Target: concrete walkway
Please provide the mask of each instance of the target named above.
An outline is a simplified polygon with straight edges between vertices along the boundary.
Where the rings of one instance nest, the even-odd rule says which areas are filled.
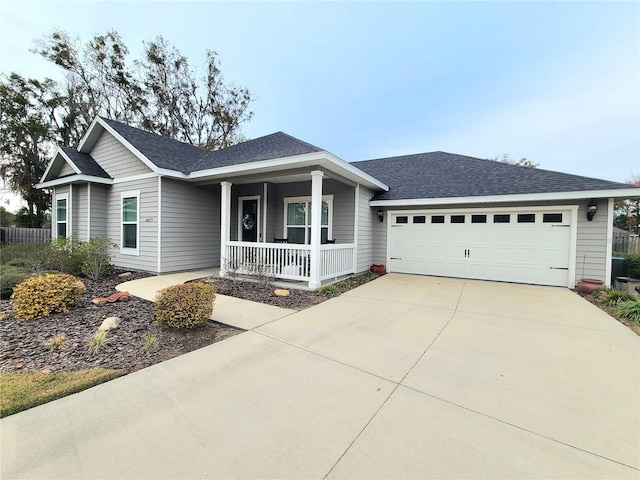
[[[214,305],[214,309],[211,319],[235,327],[248,330],[284,317],[296,312],[295,310],[283,308],[228,296],[217,294]],[[121,291],[128,291],[131,295],[151,301],[154,301],[158,291],[169,286],[180,284],[190,281],[209,277],[214,273],[211,268],[204,270],[154,276],[130,281],[117,285],[116,290]]]
[[[2,478],[567,478],[640,478],[639,363],[640,337],[567,289],[538,287],[402,275],[388,275],[344,295],[202,349],[0,421]]]

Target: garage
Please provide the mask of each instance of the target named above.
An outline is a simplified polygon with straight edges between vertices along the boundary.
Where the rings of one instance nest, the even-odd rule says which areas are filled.
[[[388,270],[394,272],[512,282],[519,283],[571,287],[575,277],[576,207],[564,205],[556,207],[530,207],[516,208],[389,211],[388,234]]]

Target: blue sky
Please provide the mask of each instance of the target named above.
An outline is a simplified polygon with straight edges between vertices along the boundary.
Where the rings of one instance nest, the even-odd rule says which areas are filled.
[[[29,51],[35,39],[60,28],[85,40],[110,28],[119,32],[135,57],[144,41],[163,35],[196,65],[201,65],[207,49],[217,50],[226,80],[248,87],[254,96],[255,117],[243,130],[251,138],[281,130],[327,150],[348,161],[439,150],[492,159],[507,152],[514,160],[525,156],[543,168],[624,182],[640,172],[640,3],[634,2],[334,2],[40,2],[3,0],[0,6],[0,71],[38,77],[59,75],[55,69]]]

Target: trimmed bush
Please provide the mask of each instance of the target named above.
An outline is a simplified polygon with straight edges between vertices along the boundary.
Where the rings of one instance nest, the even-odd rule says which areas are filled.
[[[13,306],[17,317],[25,319],[31,319],[48,316],[52,313],[61,313],[68,312],[70,308],[74,306],[86,290],[83,283],[75,277],[67,274],[45,274],[24,281],[15,287],[11,297],[14,301]]]
[[[196,282],[172,286],[159,291],[156,297],[155,310],[156,320],[161,326],[177,328],[194,328],[206,323],[212,313],[216,292],[214,288],[208,284]]]
[[[640,254],[628,254],[624,256],[625,260],[624,263],[627,275],[628,276],[634,278],[640,278]]]

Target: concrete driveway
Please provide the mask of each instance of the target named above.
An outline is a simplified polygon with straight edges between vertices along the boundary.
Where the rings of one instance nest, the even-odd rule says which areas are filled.
[[[584,478],[640,478],[640,384],[639,337],[567,289],[401,275],[388,275],[323,304],[266,324],[222,342],[1,421],[2,478]]]

